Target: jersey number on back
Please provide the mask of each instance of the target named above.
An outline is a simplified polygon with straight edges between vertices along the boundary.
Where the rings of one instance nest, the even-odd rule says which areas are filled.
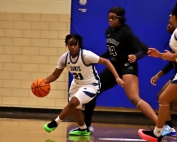
[[[78,80],[83,80],[84,79],[81,73],[73,73],[74,78]]]
[[[115,56],[117,56],[116,49],[115,51],[115,46],[111,46],[107,45],[107,46],[109,50],[110,55]]]

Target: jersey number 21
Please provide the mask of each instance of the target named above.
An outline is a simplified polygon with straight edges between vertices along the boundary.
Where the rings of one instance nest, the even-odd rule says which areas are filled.
[[[81,73],[73,73],[74,78],[78,80],[83,80],[83,77]]]

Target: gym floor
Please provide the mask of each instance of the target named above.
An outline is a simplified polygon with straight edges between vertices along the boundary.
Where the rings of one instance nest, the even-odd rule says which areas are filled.
[[[13,119],[1,118],[0,121],[0,142],[73,142],[71,141],[78,142],[122,142],[120,141],[129,142],[137,142],[144,141],[138,136],[137,132],[138,128],[149,129],[148,126],[137,125],[109,124],[97,123],[93,123],[93,126],[95,130],[93,135],[89,136],[77,137],[79,136],[68,136],[68,131],[78,126],[76,124],[75,122],[61,122],[57,129],[54,131],[50,133],[45,132],[43,128],[43,124],[47,123],[49,121],[44,120],[22,119]],[[177,138],[175,137],[166,137],[161,141],[166,142],[177,142]],[[153,126],[150,127],[153,128]]]

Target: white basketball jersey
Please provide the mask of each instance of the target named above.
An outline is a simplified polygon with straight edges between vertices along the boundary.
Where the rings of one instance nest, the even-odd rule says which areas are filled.
[[[169,46],[170,44],[170,48],[175,52],[177,52],[177,29],[175,29],[175,30],[171,36]]]
[[[99,83],[101,81],[99,81],[100,79],[96,70],[94,64],[87,65],[84,61],[83,50],[80,50],[79,55],[75,58],[78,58],[74,61],[73,61],[69,51],[67,54],[66,59],[66,65],[68,69],[69,72],[73,74],[73,78],[76,83],[79,84],[83,85],[87,85],[95,83]],[[84,50],[84,52],[87,52],[87,50]]]

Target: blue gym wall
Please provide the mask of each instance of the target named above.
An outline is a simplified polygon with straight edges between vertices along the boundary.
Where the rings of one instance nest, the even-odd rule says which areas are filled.
[[[87,5],[81,5],[78,0],[72,0],[72,4],[71,17],[72,18],[71,25],[71,33],[76,33],[82,35],[84,40],[84,48],[92,51],[99,55],[106,51],[105,41],[105,31],[108,26],[107,18],[109,9],[115,6],[119,6],[123,7],[126,11],[126,15],[127,23],[132,29],[135,35],[137,36],[145,43],[150,47],[154,47],[162,51],[164,50],[164,45],[169,41],[170,35],[167,33],[166,28],[169,19],[169,15],[176,1],[174,0],[147,0],[149,1],[141,0],[87,0]],[[157,73],[167,62],[165,62],[160,59],[151,58],[146,56],[143,59],[139,60],[139,76],[140,92],[140,96],[150,104],[154,109],[158,108],[157,98],[157,94],[165,83],[167,81],[173,76],[173,71],[159,80],[156,87],[152,86],[150,82],[151,77]],[[116,107],[135,108],[127,98],[123,89],[117,85],[117,86],[103,93],[98,97],[97,102],[97,106]],[[104,67],[103,65],[95,65],[99,73]],[[72,81],[72,77],[70,74],[69,80]]]

